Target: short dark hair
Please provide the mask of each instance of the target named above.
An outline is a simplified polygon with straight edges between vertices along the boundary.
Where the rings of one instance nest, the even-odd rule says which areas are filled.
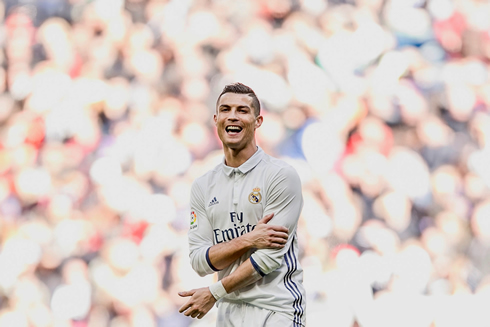
[[[241,83],[237,82],[238,83],[229,84],[225,86],[223,90],[219,96],[217,100],[216,105],[217,106],[220,99],[223,94],[228,93],[246,94],[252,98],[252,105],[256,117],[260,115],[260,103],[254,91],[249,87]]]

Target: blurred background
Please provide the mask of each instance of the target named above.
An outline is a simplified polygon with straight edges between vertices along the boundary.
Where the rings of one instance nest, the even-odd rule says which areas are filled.
[[[215,326],[216,308],[201,320],[194,320],[177,313],[184,301],[176,292],[209,285],[217,276],[199,277],[189,265],[187,238],[190,186],[194,179],[221,162],[223,154],[212,120],[216,99],[225,84],[238,81],[253,87],[262,103],[264,123],[257,133],[257,142],[266,152],[289,162],[300,174],[305,203],[298,229],[308,299],[307,326],[364,327],[404,327],[489,326],[490,278],[490,0],[4,0],[0,5],[0,311],[0,325],[10,327],[184,327]]]

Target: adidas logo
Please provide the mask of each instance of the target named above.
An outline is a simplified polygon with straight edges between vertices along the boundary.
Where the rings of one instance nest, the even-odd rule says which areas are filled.
[[[219,202],[216,198],[215,196],[211,201],[208,206],[209,207],[213,205],[218,204]]]

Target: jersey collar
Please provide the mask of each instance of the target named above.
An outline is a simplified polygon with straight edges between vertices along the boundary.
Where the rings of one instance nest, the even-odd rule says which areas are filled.
[[[223,160],[222,164],[224,173],[228,176],[229,176],[236,170],[242,173],[243,174],[245,174],[252,170],[262,159],[264,153],[262,149],[261,148],[257,146],[257,151],[245,162],[240,166],[236,168],[225,165],[225,161],[224,157]]]

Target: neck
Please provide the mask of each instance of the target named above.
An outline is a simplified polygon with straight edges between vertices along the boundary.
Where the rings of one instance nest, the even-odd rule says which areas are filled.
[[[225,164],[230,167],[234,167],[234,168],[238,167],[248,160],[258,149],[254,141],[246,147],[241,149],[235,149],[227,147],[223,147],[225,158]]]

